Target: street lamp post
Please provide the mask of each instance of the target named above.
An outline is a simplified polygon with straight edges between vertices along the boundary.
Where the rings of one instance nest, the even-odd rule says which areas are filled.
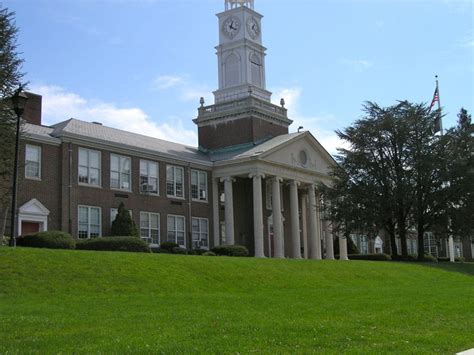
[[[17,116],[16,137],[15,147],[14,168],[13,174],[12,193],[11,218],[11,233],[10,246],[16,247],[16,237],[15,222],[17,219],[17,188],[18,170],[19,148],[20,129],[21,121],[21,117],[24,111],[28,98],[25,94],[20,87],[15,93],[11,99],[12,103],[13,109]]]

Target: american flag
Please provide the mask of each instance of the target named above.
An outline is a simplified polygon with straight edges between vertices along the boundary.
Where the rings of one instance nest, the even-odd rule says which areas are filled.
[[[437,86],[434,93],[432,101],[430,107],[429,111],[430,113],[432,109],[436,102],[440,103],[439,102],[439,93],[438,86]]]

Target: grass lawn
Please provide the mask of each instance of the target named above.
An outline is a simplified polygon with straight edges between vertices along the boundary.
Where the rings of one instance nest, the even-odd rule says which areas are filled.
[[[109,353],[113,352],[168,353],[308,353],[313,352],[336,353],[452,353],[474,347],[474,264],[440,264],[433,266],[391,262],[282,260],[123,253],[0,248],[0,353]]]

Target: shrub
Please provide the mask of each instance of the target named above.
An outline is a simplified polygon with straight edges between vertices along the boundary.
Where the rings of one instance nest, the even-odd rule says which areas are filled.
[[[423,261],[426,262],[436,262],[434,263],[438,262],[437,258],[436,258],[430,254],[424,254],[424,256]]]
[[[450,258],[448,257],[439,257],[437,258],[438,262],[450,262]],[[455,257],[455,262],[464,262],[464,258],[462,257]]]
[[[134,237],[101,237],[99,238],[83,240],[77,242],[76,249],[83,250],[111,251],[143,252],[151,253],[151,250],[148,244],[144,241],[138,238]]]
[[[172,253],[173,249],[180,246],[176,243],[172,242],[165,242],[161,243],[159,249],[161,254],[162,253]]]
[[[203,249],[201,249],[197,248],[199,249],[194,249],[188,250],[188,255],[201,255],[207,251]]]
[[[245,257],[249,255],[248,249],[244,246],[238,245],[220,245],[222,246],[217,246],[212,249],[213,252],[217,255],[224,256]]]
[[[188,250],[185,248],[180,247],[176,247],[172,249],[172,253],[175,254],[186,255],[188,254]]]
[[[117,215],[114,221],[112,222],[111,233],[112,236],[129,236],[138,237],[138,231],[136,225],[131,217],[130,213],[125,207],[123,202],[120,202],[118,209]]]
[[[59,231],[45,231],[33,234],[32,234],[17,238],[17,245],[25,247],[41,248],[56,249],[75,249],[76,245],[74,238],[69,234],[65,232]]]
[[[350,260],[361,260],[380,261],[388,261],[392,260],[391,256],[386,254],[349,254],[348,256]]]
[[[216,256],[216,253],[215,253],[211,251],[207,251],[201,254],[203,256]]]

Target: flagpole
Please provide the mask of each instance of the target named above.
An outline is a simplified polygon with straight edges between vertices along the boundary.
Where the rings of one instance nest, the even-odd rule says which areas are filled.
[[[438,107],[439,123],[441,137],[443,134],[443,128],[441,112],[440,95],[439,88],[439,84],[438,75],[435,76],[436,80],[436,90],[438,94],[438,101],[437,99],[438,105]]]

